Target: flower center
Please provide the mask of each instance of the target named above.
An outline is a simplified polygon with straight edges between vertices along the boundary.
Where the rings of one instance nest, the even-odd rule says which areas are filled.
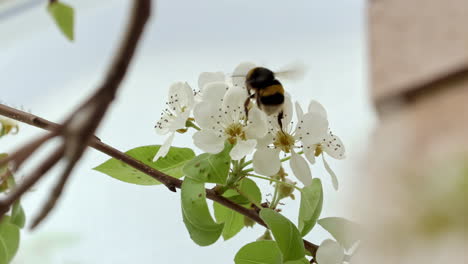
[[[228,140],[230,144],[234,144],[237,142],[237,138],[241,138],[242,140],[246,140],[246,136],[244,131],[243,129],[243,125],[239,123],[235,123],[230,125],[225,129],[225,134],[228,136]]]
[[[290,153],[291,149],[294,145],[295,141],[294,137],[287,133],[280,131],[278,131],[276,135],[275,139],[273,143],[275,147],[280,148],[283,152],[288,153]]]

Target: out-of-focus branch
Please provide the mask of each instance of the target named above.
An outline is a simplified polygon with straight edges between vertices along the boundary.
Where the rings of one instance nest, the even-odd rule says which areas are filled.
[[[392,109],[396,106],[404,106],[415,102],[438,93],[448,88],[457,87],[457,86],[452,84],[468,80],[468,63],[465,63],[434,76],[420,83],[414,83],[396,90],[399,91],[403,91],[397,93],[388,95],[381,98],[377,98],[375,103],[378,113],[381,115],[385,114],[388,109]]]
[[[154,178],[167,186],[172,186],[180,189],[183,181],[165,174],[148,166],[145,164],[106,144],[95,137],[89,142],[89,146],[99,151],[125,163],[134,168]],[[20,121],[25,120],[25,123],[41,128],[52,131],[58,127],[58,125],[49,121],[25,112],[20,111],[0,104],[0,115],[4,115]],[[216,193],[214,190],[206,189],[206,196],[207,198],[250,218],[259,224],[266,227],[266,225],[260,217],[257,211],[243,207]],[[304,247],[314,256],[315,256],[318,246],[304,239]],[[40,120],[42,121],[38,124],[32,120]]]
[[[127,72],[130,63],[134,55],[145,26],[150,16],[151,6],[151,0],[134,0],[127,29],[117,53],[102,83],[93,95],[82,103],[66,120],[62,125],[53,124],[40,118],[28,116],[18,116],[18,111],[14,111],[4,115],[14,118],[19,117],[20,121],[36,124],[41,127],[53,130],[52,134],[32,142],[20,149],[6,160],[0,161],[0,163],[13,162],[15,170],[38,148],[44,143],[55,136],[63,137],[63,143],[24,181],[18,185],[8,197],[0,202],[0,212],[2,216],[18,198],[44,175],[46,171],[52,167],[60,160],[64,158],[67,164],[53,191],[38,216],[33,222],[33,228],[39,224],[48,214],[52,210],[76,164],[81,158],[90,141],[95,139],[93,135],[115,97],[121,83]]]

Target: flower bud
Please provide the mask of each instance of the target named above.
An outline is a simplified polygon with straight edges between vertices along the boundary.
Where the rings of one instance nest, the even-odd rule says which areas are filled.
[[[280,184],[279,189],[279,194],[281,198],[282,199],[288,197],[289,197],[294,200],[295,198],[293,194],[295,188],[292,186],[296,184],[296,183],[288,179],[285,179],[284,182],[288,184]],[[278,182],[277,184],[279,184]]]
[[[262,241],[269,240],[273,240],[271,234],[269,230],[267,229],[263,235],[256,239],[258,240],[255,241]]]

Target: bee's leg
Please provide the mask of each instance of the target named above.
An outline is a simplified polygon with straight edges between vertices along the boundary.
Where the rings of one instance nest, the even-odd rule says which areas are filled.
[[[244,109],[247,121],[248,119],[248,115],[249,109],[248,109],[250,102],[251,98],[250,100],[250,96],[245,100],[244,105]]]
[[[283,111],[282,109],[278,114],[277,119],[281,131],[284,132],[283,129],[283,127],[282,120],[284,116]]]
[[[248,89],[248,95],[249,95],[244,104],[244,109],[246,117],[246,120],[248,120],[249,106],[249,105],[251,101],[251,99],[255,97],[255,94],[250,94],[250,92]]]

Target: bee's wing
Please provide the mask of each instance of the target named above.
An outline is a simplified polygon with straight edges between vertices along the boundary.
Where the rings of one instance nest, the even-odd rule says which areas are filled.
[[[281,79],[290,80],[300,80],[304,78],[306,71],[306,65],[301,62],[296,62],[285,66],[282,70],[275,72],[275,76],[281,80]]]

